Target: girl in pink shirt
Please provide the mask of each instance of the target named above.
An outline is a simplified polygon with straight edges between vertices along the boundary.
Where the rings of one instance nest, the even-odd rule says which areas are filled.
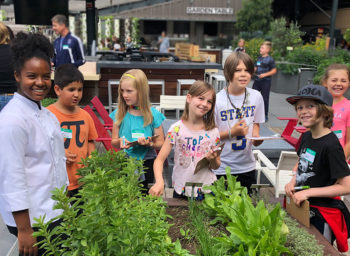
[[[163,194],[164,188],[164,181],[162,175],[164,162],[174,146],[174,166],[172,180],[174,191],[174,197],[179,198],[185,198],[191,196],[192,188],[186,185],[187,182],[191,182],[200,183],[204,185],[211,185],[216,179],[216,175],[211,171],[220,167],[220,157],[216,149],[220,140],[219,130],[215,127],[214,110],[216,96],[213,87],[209,84],[203,81],[196,81],[191,87],[187,95],[185,108],[181,119],[170,127],[164,143],[154,163],[153,168],[156,182],[149,192],[152,195],[159,196]],[[197,164],[202,158],[206,158],[209,163],[195,173],[195,169]],[[206,193],[211,191],[201,191],[201,187],[196,186],[194,190],[194,197],[201,196],[199,191]]]
[[[350,101],[343,96],[347,90],[349,86],[350,76],[350,72],[348,66],[344,64],[332,64],[326,69],[325,74],[323,78],[323,84],[333,96],[333,108],[334,112],[333,125],[331,129],[337,136],[339,138],[340,142],[343,147],[346,159],[348,160],[350,153]]]

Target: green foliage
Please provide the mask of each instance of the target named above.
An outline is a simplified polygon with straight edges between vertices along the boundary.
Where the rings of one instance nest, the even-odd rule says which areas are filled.
[[[230,175],[230,169],[226,168],[227,182],[227,190],[225,187],[225,180],[222,178],[210,186],[203,189],[210,189],[215,195],[208,194],[205,199],[202,205],[205,212],[213,217],[212,225],[219,222],[224,224],[228,233],[222,233],[221,236],[216,238],[218,246],[227,250],[225,255],[235,255],[239,256],[252,255],[280,255],[284,253],[291,254],[289,250],[284,247],[288,231],[283,220],[285,214],[278,204],[273,210],[268,211],[263,202],[260,200],[255,208],[247,192],[246,188],[241,187],[239,182],[236,182],[236,178]]]
[[[306,230],[300,227],[299,226],[297,222],[291,218],[287,216],[286,216],[285,220],[286,224],[288,227],[290,232],[288,233],[286,247],[290,249],[293,253],[295,255],[301,255],[316,256],[323,255],[323,246],[319,245],[314,235],[309,234]]]
[[[254,38],[246,42],[245,45],[246,53],[251,57],[253,61],[256,61],[258,57],[259,55],[260,57],[260,48],[261,44],[266,40],[262,38]]]
[[[347,29],[346,30],[343,37],[344,37],[344,39],[349,45],[350,43],[350,29],[349,28]]]
[[[142,162],[131,158],[127,158],[124,152],[119,152],[107,152],[100,156],[95,152],[88,158],[83,161],[85,167],[79,170],[79,174],[83,177],[79,180],[84,184],[79,193],[81,199],[73,198],[78,201],[70,208],[70,204],[73,199],[67,197],[63,188],[53,192],[53,197],[57,202],[56,209],[62,209],[64,213],[58,217],[64,220],[62,224],[50,232],[47,229],[48,223],[44,224],[44,217],[40,218],[35,226],[39,228],[35,235],[45,237],[44,241],[38,243],[48,251],[47,255],[148,255],[188,255],[187,251],[183,250],[178,242],[172,243],[168,235],[168,230],[170,226],[166,221],[165,204],[162,199],[150,196],[142,197],[140,190],[139,179]],[[59,235],[64,234],[69,238],[63,240],[59,238],[52,239],[54,235]],[[83,213],[78,216],[77,212],[82,209]]]
[[[134,45],[136,48],[140,47],[140,42],[141,42],[140,38],[139,25],[139,18],[134,17],[131,19],[132,33],[132,38]]]
[[[323,246],[318,243],[314,235],[309,234],[306,229],[301,227],[296,221],[287,215],[286,215],[284,219],[289,231],[287,237],[287,241],[285,245],[294,255],[301,255],[316,256],[323,255]],[[271,210],[276,206],[269,203],[269,198],[263,196],[267,194],[254,193],[252,197],[252,201],[257,203],[259,200],[263,200],[267,209]]]
[[[350,69],[350,53],[341,49],[336,49],[333,56],[331,57],[321,59],[317,67],[317,71],[315,76],[313,80],[313,82],[317,84],[321,84],[322,82],[322,77],[323,77],[328,66],[335,63],[342,64],[346,64]]]
[[[210,256],[221,256],[226,255],[227,248],[221,247],[221,244],[217,242],[215,238],[210,230],[210,228],[206,220],[207,218],[201,210],[199,206],[194,202],[190,204],[190,215],[192,223],[193,228],[192,230],[194,234],[199,245],[197,248],[197,255]]]
[[[317,67],[321,61],[323,59],[327,57],[327,53],[325,52],[317,51],[311,48],[297,48],[292,51],[290,51],[284,59],[284,63],[277,64],[277,69],[282,72],[286,74],[298,74],[298,68],[305,67],[313,68],[317,68]],[[288,64],[288,63],[292,63],[293,64]]]
[[[272,21],[270,25],[270,31],[271,39],[273,43],[273,49],[275,54],[279,54],[281,56],[286,56],[287,52],[287,47],[292,47],[293,49],[302,45],[302,41],[301,37],[304,33],[299,30],[299,26],[295,23],[291,23],[288,29],[287,25],[286,18],[282,17],[282,18]]]
[[[41,103],[43,107],[46,107],[56,102],[57,100],[57,98],[46,98],[42,100]]]
[[[269,31],[270,25],[271,20],[272,22],[272,0],[244,0],[242,9],[237,13],[237,21],[236,26],[239,30],[244,31],[252,32],[260,30],[265,33]]]

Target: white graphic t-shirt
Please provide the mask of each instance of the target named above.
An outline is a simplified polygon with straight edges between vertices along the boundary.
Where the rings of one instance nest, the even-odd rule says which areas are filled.
[[[253,129],[253,123],[261,123],[265,122],[264,105],[263,99],[260,92],[250,88],[246,88],[246,95],[244,94],[237,96],[229,95],[231,101],[235,107],[241,109],[241,111],[239,111],[232,106],[227,96],[226,87],[216,95],[215,117],[216,119],[216,124],[220,132],[221,131],[226,131],[233,127],[236,123],[242,119],[245,119],[245,121],[249,127],[248,135],[251,136]],[[256,165],[252,150],[252,141],[245,138],[245,136],[234,136],[230,140],[229,138],[221,140],[225,145],[221,155],[221,164],[220,168],[214,171],[215,174],[220,175],[225,175],[225,169],[228,165],[231,169],[231,173],[234,174],[249,172],[255,169]],[[246,99],[244,106],[242,107],[244,99],[245,97]]]
[[[205,168],[194,174],[194,172],[197,162],[203,158],[212,146],[217,146],[220,142],[219,130],[215,128],[209,131],[202,130],[194,131],[187,128],[181,120],[172,125],[168,131],[167,137],[174,146],[174,166],[172,178],[173,186],[177,194],[184,194],[191,197],[192,187],[185,187],[185,182],[190,182],[203,183],[203,186],[212,184],[216,180],[216,176],[209,168]],[[197,192],[198,188],[196,187],[194,192],[194,196],[197,196]],[[205,193],[209,191],[202,191]]]

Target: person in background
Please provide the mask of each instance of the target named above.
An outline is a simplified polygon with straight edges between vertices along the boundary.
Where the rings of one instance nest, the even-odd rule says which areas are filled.
[[[116,51],[120,51],[121,49],[120,41],[119,38],[118,38],[115,36],[112,37],[113,46],[113,50]]]
[[[52,60],[53,63],[56,68],[63,64],[71,63],[77,67],[82,65],[85,63],[85,59],[84,54],[83,45],[79,37],[72,34],[69,30],[68,26],[68,22],[66,16],[58,14],[51,19],[52,23],[52,27],[54,31],[59,37],[54,41],[54,45],[55,55]]]
[[[12,54],[10,48],[11,34],[13,38],[13,34],[10,28],[6,26],[0,21],[0,112],[4,106],[12,99],[14,94],[17,90],[16,81],[14,75]]]
[[[331,129],[337,136],[344,150],[346,160],[348,160],[350,156],[350,102],[344,95],[347,91],[349,87],[350,79],[350,70],[346,64],[339,64],[335,63],[330,65],[326,70],[323,78],[322,84],[326,87],[333,97],[333,103],[332,107],[334,112],[333,119],[333,125]]]
[[[134,47],[134,44],[133,44],[131,36],[128,36],[126,42],[125,47],[127,49],[125,50],[130,49]]]
[[[271,48],[271,42],[266,41],[261,44],[260,50],[260,55],[257,60],[255,65],[255,69],[257,77],[253,85],[253,89],[258,90],[262,95],[264,100],[265,114],[265,121],[268,122],[269,99],[270,94],[271,80],[272,75],[276,74],[277,71],[274,59],[269,55]]]
[[[170,44],[169,39],[166,35],[166,32],[164,31],[162,31],[161,35],[158,40],[159,48],[159,52],[163,53],[167,53],[169,52],[169,48]]]
[[[238,44],[238,45],[234,50],[234,52],[243,51],[241,52],[246,52],[245,47],[245,41],[243,38],[239,39]]]

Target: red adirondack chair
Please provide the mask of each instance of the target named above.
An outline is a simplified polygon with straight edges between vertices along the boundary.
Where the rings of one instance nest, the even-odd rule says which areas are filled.
[[[299,147],[301,140],[302,135],[306,130],[306,128],[301,126],[298,126],[298,118],[292,118],[278,117],[279,120],[287,120],[288,122],[286,126],[281,135],[281,137],[282,137],[297,150]],[[298,137],[300,138],[292,137],[292,134],[295,129],[297,131],[302,134]]]
[[[113,120],[110,118],[108,113],[104,107],[102,103],[96,95],[91,101],[91,102],[93,106],[101,117],[104,123],[104,126],[109,129],[111,129],[113,126]]]
[[[111,136],[108,132],[105,127],[101,122],[97,116],[89,105],[88,105],[83,109],[89,113],[93,120],[97,131],[98,137],[96,140],[98,142],[102,142],[106,150],[111,150],[118,151],[118,150],[112,147],[111,140]]]

